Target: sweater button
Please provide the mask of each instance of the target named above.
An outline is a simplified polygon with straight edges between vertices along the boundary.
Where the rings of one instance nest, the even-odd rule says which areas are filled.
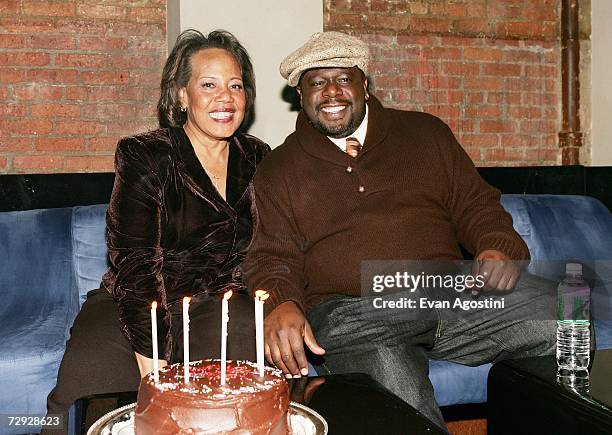
[[[365,187],[363,186],[359,186],[358,191],[361,193],[365,192]]]
[[[349,166],[346,168],[346,172],[350,174],[351,172],[352,174],[353,168],[350,166]]]

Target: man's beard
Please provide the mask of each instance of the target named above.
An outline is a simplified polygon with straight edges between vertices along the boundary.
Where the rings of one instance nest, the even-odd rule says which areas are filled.
[[[307,117],[311,125],[317,130],[329,137],[336,138],[342,138],[347,137],[355,131],[356,131],[359,126],[363,120],[365,114],[365,110],[361,119],[357,120],[353,111],[352,111],[349,119],[347,125],[338,125],[331,127],[327,126],[321,121],[317,118],[315,119],[311,119]],[[316,112],[320,114],[320,109]]]

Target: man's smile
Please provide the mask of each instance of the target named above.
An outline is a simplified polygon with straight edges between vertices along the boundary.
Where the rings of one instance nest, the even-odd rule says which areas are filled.
[[[343,105],[339,105],[341,106],[332,106],[320,108],[322,109],[320,110],[326,113],[337,113],[347,108],[347,106]]]
[[[331,103],[324,103],[319,106],[319,112],[322,112],[324,117],[329,120],[334,120],[343,118],[346,114],[346,110],[350,107],[350,103],[346,102],[335,102]]]

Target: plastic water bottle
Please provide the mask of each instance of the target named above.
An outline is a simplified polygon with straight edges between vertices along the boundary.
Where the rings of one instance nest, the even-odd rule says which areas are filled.
[[[588,370],[570,370],[559,368],[557,372],[557,383],[570,391],[583,397],[590,397],[590,378]]]
[[[588,284],[582,277],[582,265],[577,263],[567,263],[566,268],[566,275],[558,287],[558,307],[557,348],[556,357],[559,368],[573,370],[582,370],[587,369],[590,361],[590,289]]]

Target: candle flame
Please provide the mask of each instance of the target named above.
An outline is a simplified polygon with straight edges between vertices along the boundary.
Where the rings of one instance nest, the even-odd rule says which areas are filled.
[[[185,297],[184,296],[183,301],[184,306],[185,304],[189,304],[190,303],[190,299],[192,298],[188,297]]]
[[[263,290],[260,289],[260,290],[255,291],[255,297],[261,301],[262,301],[266,300],[269,296],[269,294],[267,291]]]
[[[226,292],[223,297],[224,300],[228,300],[232,297],[233,293],[233,292],[234,291],[230,290]]]
[[[157,308],[157,303],[158,302],[154,301],[152,303],[152,308],[155,309]]]

